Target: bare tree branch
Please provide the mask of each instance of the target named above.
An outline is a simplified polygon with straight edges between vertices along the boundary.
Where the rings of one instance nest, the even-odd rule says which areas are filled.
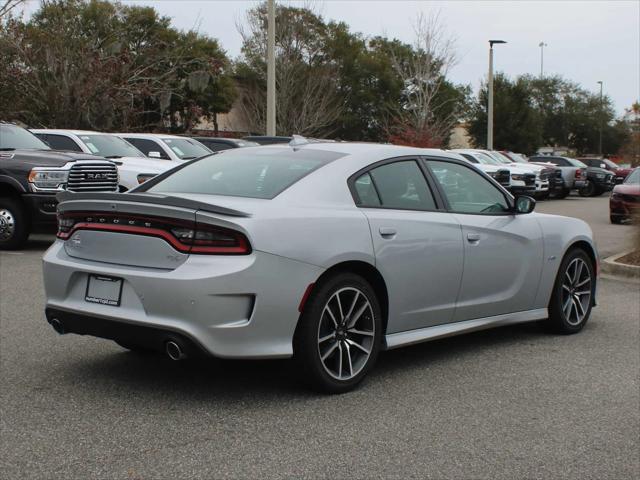
[[[402,80],[404,86],[403,101],[399,104],[389,105],[391,124],[388,128],[391,137],[413,135],[413,143],[428,143],[424,146],[440,146],[447,141],[452,128],[459,118],[455,108],[449,108],[451,100],[442,100],[440,95],[448,74],[457,61],[455,39],[447,33],[438,13],[427,16],[421,13],[417,18],[414,27],[415,38],[412,54],[402,56],[398,51],[392,52],[392,64],[396,73]]]

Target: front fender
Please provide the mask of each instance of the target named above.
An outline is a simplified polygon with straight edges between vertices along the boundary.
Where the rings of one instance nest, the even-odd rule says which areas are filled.
[[[548,305],[559,268],[563,258],[570,249],[579,246],[585,248],[597,264],[599,258],[591,229],[587,223],[576,218],[542,214],[536,214],[543,233],[543,244],[544,252],[542,273],[534,308],[544,308]]]

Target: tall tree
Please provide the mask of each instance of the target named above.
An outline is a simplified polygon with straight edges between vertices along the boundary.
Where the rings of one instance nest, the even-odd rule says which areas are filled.
[[[526,75],[518,79],[529,91],[532,103],[541,115],[542,129],[542,144],[549,146],[567,146],[579,153],[598,153],[600,131],[602,127],[603,153],[614,154],[625,140],[624,125],[615,121],[615,112],[612,101],[608,96],[604,96],[601,103],[599,95],[589,92],[578,85],[559,76],[542,78]]]
[[[0,116],[34,125],[63,128],[84,128],[109,130],[165,128],[187,129],[199,114],[206,116],[229,109],[234,91],[225,84],[228,61],[215,40],[192,32],[181,32],[171,27],[170,20],[149,7],[129,6],[101,0],[46,0],[28,21],[11,17],[0,24],[0,55],[6,64],[0,71]]]
[[[412,50],[408,51],[406,47],[392,50],[391,55],[393,67],[403,86],[401,101],[390,104],[391,114],[390,137],[394,142],[426,147],[439,147],[447,144],[452,129],[464,114],[464,108],[468,89],[456,87],[446,79],[450,70],[457,62],[455,39],[446,32],[438,14],[427,16],[420,14],[414,26],[415,40]]]
[[[494,78],[494,144],[497,149],[504,149],[527,154],[535,153],[542,140],[542,124],[540,114],[533,104],[529,91],[525,83],[518,81],[512,81],[502,73],[498,73]],[[488,94],[487,87],[485,83],[481,88],[469,122],[469,133],[476,146],[486,147],[487,129],[487,116]]]
[[[276,52],[276,129],[277,133],[286,135],[295,134],[321,136],[331,133],[332,127],[342,109],[336,89],[336,68],[325,57],[326,26],[321,17],[309,9],[278,5],[276,9],[276,30],[275,34]],[[267,19],[266,4],[262,3],[248,12],[245,25],[238,27],[243,39],[242,58],[235,69],[241,92],[241,104],[252,131],[263,132],[266,126],[266,71]]]

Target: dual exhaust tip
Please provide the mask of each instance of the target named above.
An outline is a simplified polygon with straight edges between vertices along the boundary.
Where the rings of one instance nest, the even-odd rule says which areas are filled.
[[[165,351],[167,355],[171,360],[175,361],[184,360],[187,356],[183,350],[180,344],[172,340],[170,340],[165,343]]]
[[[169,340],[165,342],[165,352],[168,357],[174,361],[178,361],[187,358],[187,356],[182,346],[177,341],[173,340]],[[52,318],[49,322],[52,327],[58,334],[62,335],[66,333],[63,323],[57,318]]]

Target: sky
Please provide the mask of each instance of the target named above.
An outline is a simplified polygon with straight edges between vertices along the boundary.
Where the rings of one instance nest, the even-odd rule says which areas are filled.
[[[276,1],[280,4],[311,6],[325,18],[348,23],[352,32],[360,32],[367,36],[383,35],[396,38],[409,43],[413,41],[413,23],[419,13],[438,12],[449,34],[457,39],[459,62],[449,74],[455,83],[470,84],[476,92],[488,71],[488,39],[501,39],[509,43],[495,46],[494,68],[513,77],[522,74],[540,75],[541,51],[539,43],[544,41],[544,74],[557,74],[581,84],[584,88],[598,93],[600,87],[597,82],[602,81],[605,94],[611,98],[619,115],[640,97],[640,0],[578,1],[477,1],[459,0],[437,1],[367,0]],[[154,6],[161,14],[172,18],[174,26],[181,29],[195,29],[217,39],[232,59],[240,55],[241,39],[236,26],[242,22],[246,11],[260,2],[240,0],[135,0],[122,3]],[[38,7],[39,1],[31,0],[26,7],[27,14]]]

